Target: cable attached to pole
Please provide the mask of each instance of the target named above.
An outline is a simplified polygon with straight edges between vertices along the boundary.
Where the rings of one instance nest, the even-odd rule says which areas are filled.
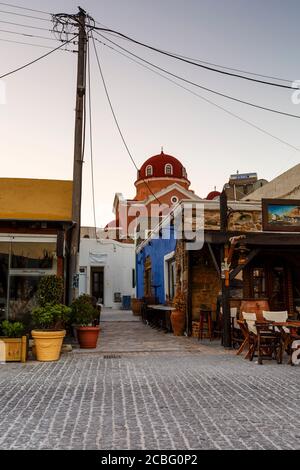
[[[103,84],[105,92],[111,111],[116,125],[121,138],[127,152],[131,160],[137,171],[139,171],[139,169],[130,151],[123,134],[121,129],[117,118],[112,104],[106,83],[103,73],[98,54],[93,33],[91,33],[91,35],[95,52],[97,62],[99,70]],[[161,204],[161,202],[157,197],[150,187],[147,182],[144,178],[141,178],[154,198]]]
[[[42,59],[45,58],[73,41],[78,37],[78,34],[77,34],[74,36],[69,40],[62,43],[62,44],[48,52],[39,57],[24,65],[15,69],[0,76],[0,79],[2,79],[15,73],[31,65],[32,65]]]

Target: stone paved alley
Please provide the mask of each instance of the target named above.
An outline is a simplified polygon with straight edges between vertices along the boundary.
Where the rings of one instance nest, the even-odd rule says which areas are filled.
[[[64,353],[58,363],[39,363],[31,360],[25,364],[0,364],[0,449],[237,449],[300,449],[300,367],[266,362],[263,366],[247,361],[231,352],[225,352],[218,344],[201,343],[191,338],[177,338],[145,326],[129,312],[105,311],[102,316],[100,341],[97,350],[90,352],[75,350],[70,353]]]

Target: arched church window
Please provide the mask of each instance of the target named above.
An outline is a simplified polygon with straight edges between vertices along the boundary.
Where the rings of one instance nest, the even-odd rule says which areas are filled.
[[[168,175],[172,175],[173,173],[173,166],[170,164],[166,164],[165,167],[165,174]]]
[[[146,168],[146,176],[152,176],[153,174],[153,169],[152,165],[148,165]]]

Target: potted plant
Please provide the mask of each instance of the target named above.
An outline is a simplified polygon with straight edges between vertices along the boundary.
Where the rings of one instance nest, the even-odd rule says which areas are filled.
[[[71,311],[70,307],[68,307],[62,304],[55,304],[47,303],[46,305],[33,309],[32,314],[32,319],[36,329],[32,330],[31,334],[34,340],[37,360],[42,361],[55,361],[59,359],[63,340],[66,334],[64,327],[70,317]]]
[[[27,337],[23,335],[24,331],[24,327],[23,323],[19,322],[11,322],[5,319],[1,324],[1,329],[3,336],[0,337],[0,361],[7,362],[25,362],[27,357]]]
[[[173,301],[173,306],[175,309],[171,314],[171,321],[173,332],[175,336],[181,336],[184,334],[185,328],[185,324],[186,320],[185,315],[185,305],[186,307],[184,294],[179,290],[176,294]]]
[[[100,327],[95,323],[99,323],[99,313],[97,309],[93,304],[92,298],[86,294],[80,296],[75,300],[73,302],[71,306],[72,312],[73,325],[76,325],[77,339],[81,348],[86,349],[91,349],[96,348],[99,335]]]
[[[62,303],[64,290],[64,283],[63,278],[55,275],[46,275],[40,279],[38,287],[37,294],[38,305],[42,307],[48,304],[58,304]]]

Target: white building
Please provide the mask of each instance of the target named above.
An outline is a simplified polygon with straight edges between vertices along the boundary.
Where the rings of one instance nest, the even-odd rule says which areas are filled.
[[[114,240],[110,240],[90,238],[81,238],[79,262],[80,269],[79,280],[79,295],[86,293],[98,298],[104,306],[108,307],[119,308],[122,302],[123,296],[129,296],[133,297],[135,294],[135,246],[132,244],[121,243]]]

